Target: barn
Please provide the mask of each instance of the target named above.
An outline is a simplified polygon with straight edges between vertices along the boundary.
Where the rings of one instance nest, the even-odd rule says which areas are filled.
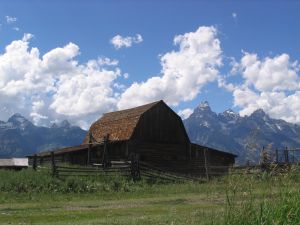
[[[190,141],[181,119],[170,107],[161,100],[156,102],[129,109],[106,113],[98,120],[92,124],[82,144],[83,145],[60,149],[54,151],[55,156],[64,161],[76,164],[98,164],[109,163],[111,161],[125,161],[135,157],[140,161],[154,166],[164,170],[192,174],[202,174],[209,168],[211,172],[220,173],[227,171],[234,163],[236,155],[192,143]],[[42,152],[37,155],[41,161],[50,157],[50,152]]]

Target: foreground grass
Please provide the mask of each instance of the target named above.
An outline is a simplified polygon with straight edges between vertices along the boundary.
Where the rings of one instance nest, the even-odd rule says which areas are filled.
[[[28,170],[19,172],[5,171],[0,171],[0,224],[231,224],[300,224],[300,193],[298,189],[299,179],[297,172],[278,176],[272,176],[265,174],[259,177],[247,175],[233,175],[203,183],[196,182],[180,183],[169,183],[145,180],[135,183],[122,177],[90,178],[69,178],[65,180],[52,179],[47,171],[37,172]]]

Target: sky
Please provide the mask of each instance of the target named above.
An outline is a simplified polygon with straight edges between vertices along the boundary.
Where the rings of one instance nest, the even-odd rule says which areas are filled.
[[[1,0],[0,5],[0,120],[5,121],[14,113],[20,113],[38,125],[46,126],[65,119],[86,129],[94,121],[106,112],[133,107],[162,99],[184,119],[203,101],[208,101],[212,109],[219,113],[231,108],[243,116],[249,115],[259,107],[273,117],[300,124],[300,89],[299,68],[300,50],[298,43],[300,39],[300,1],[172,1],[168,0],[162,1],[120,1],[115,0],[107,1],[78,1],[56,0],[47,2],[38,0],[27,1]]]

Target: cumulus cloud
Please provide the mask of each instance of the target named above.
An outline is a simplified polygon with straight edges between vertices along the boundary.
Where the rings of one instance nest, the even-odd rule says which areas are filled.
[[[6,22],[9,24],[15,23],[17,20],[17,18],[15,17],[9,16],[4,17],[6,18]]]
[[[222,64],[220,41],[217,37],[217,30],[213,27],[200,27],[196,31],[176,36],[173,42],[178,49],[168,52],[161,56],[160,60],[162,68],[160,74],[152,77],[141,83],[134,83],[127,88],[120,80],[129,78],[128,73],[122,73],[118,66],[118,61],[105,57],[90,60],[85,63],[80,63],[76,59],[80,52],[79,46],[73,43],[69,43],[64,46],[55,48],[41,55],[38,48],[30,47],[30,40],[35,36],[25,33],[22,39],[11,42],[0,56],[0,116],[7,119],[12,113],[18,112],[32,119],[37,125],[49,125],[50,121],[58,121],[66,118],[74,123],[87,128],[91,122],[98,118],[102,113],[113,110],[132,107],[152,101],[163,99],[169,104],[175,106],[182,102],[194,99],[200,92],[204,85],[217,79],[219,75],[218,69]],[[186,109],[179,112],[183,117],[189,115],[190,109]],[[142,37],[137,35],[133,42],[141,42]]]
[[[245,53],[241,60],[240,67],[241,65],[242,74],[245,80],[247,85],[253,85],[256,90],[263,91],[274,91],[291,90],[295,90],[299,88],[299,78],[297,74],[299,67],[298,63],[290,61],[289,55],[285,54],[280,55],[273,58],[266,57],[265,59],[261,60],[254,54]]]
[[[173,43],[178,46],[178,50],[169,52],[160,57],[162,68],[160,76],[155,76],[141,83],[134,83],[128,88],[118,81],[119,76],[126,80],[130,76],[126,73],[122,74],[118,66],[118,61],[106,57],[90,60],[85,63],[80,63],[75,59],[80,53],[79,47],[73,43],[53,49],[41,56],[38,48],[30,47],[30,40],[34,38],[32,34],[24,34],[22,39],[11,42],[0,56],[0,117],[5,118],[9,117],[12,113],[19,112],[26,116],[30,116],[36,124],[45,125],[51,121],[56,121],[67,118],[73,122],[86,127],[104,112],[121,108],[126,108],[160,99],[166,100],[169,104],[176,105],[183,101],[187,101],[196,97],[203,85],[216,79],[218,75],[218,67],[222,65],[220,43],[216,36],[218,31],[213,27],[200,27],[197,31],[176,36]],[[143,38],[136,36],[135,42],[140,42]],[[184,110],[182,115],[187,115],[189,110]]]
[[[284,120],[295,123],[300,123],[300,79],[298,74],[299,70],[299,65],[297,61],[291,61],[291,60],[288,54],[283,54],[272,57],[268,57],[261,59],[255,54],[251,54],[245,52],[238,65],[238,69],[243,79],[242,84],[236,85],[232,84],[228,84],[224,81],[219,83],[220,86],[227,87],[227,90],[232,91],[235,105],[241,108],[240,115],[248,115],[257,109],[261,108],[274,118],[284,119]]]
[[[136,43],[141,43],[143,40],[142,36],[139,34],[134,35],[136,36],[130,37],[132,36],[122,37],[121,35],[117,35],[113,37],[110,41],[111,44],[117,49],[119,49],[123,47],[127,48],[132,46],[132,44]]]
[[[33,35],[31,34],[24,34],[23,38],[12,42],[5,48],[5,52],[0,55],[0,114],[1,118],[6,118],[17,111],[26,116],[30,116],[35,123],[40,125],[66,118],[70,119],[74,123],[86,127],[102,113],[111,110],[115,109],[117,100],[114,92],[114,84],[121,73],[120,69],[117,66],[118,61],[107,58],[101,58],[89,61],[85,63],[80,63],[75,59],[80,53],[79,48],[75,43],[70,43],[64,46],[53,49],[41,56],[38,48],[30,48],[29,42]]]
[[[117,66],[119,62],[118,61],[118,60],[107,58],[109,57],[102,57],[104,58],[100,58],[98,61],[100,65],[115,66]]]
[[[179,109],[178,114],[183,120],[188,118],[193,112],[193,109],[189,108],[185,108],[187,109],[180,110]]]
[[[124,73],[123,76],[126,80],[127,79],[129,78],[129,74],[128,73]]]
[[[118,108],[126,108],[135,106],[149,102],[161,99],[165,100],[169,104],[175,106],[182,102],[192,100],[200,93],[201,89],[204,85],[217,79],[219,73],[218,69],[222,64],[220,41],[217,37],[217,32],[216,28],[203,26],[198,28],[195,32],[186,33],[182,35],[179,35],[174,38],[174,44],[180,48],[176,51],[167,52],[166,54],[162,55],[160,59],[162,68],[160,75],[154,76],[143,82],[139,83],[134,83],[122,94],[119,102],[118,103]]]
[[[73,123],[86,128],[103,113],[108,111],[127,108],[162,99],[172,106],[195,99],[206,84],[217,81],[220,86],[233,93],[234,105],[240,108],[241,115],[248,115],[260,107],[273,117],[282,119],[292,122],[300,123],[300,95],[299,62],[291,60],[289,54],[283,54],[272,57],[260,58],[257,54],[244,52],[240,60],[231,59],[232,69],[227,77],[219,74],[219,69],[222,65],[222,52],[216,28],[203,26],[195,31],[175,36],[174,41],[175,49],[160,56],[161,72],[141,82],[135,82],[127,87],[121,81],[129,77],[128,73],[121,73],[117,60],[104,57],[89,60],[84,63],[77,61],[77,57],[80,53],[80,47],[73,43],[69,43],[64,46],[55,48],[41,55],[38,48],[30,47],[30,41],[34,36],[30,34],[24,34],[23,38],[11,42],[0,56],[0,117],[6,119],[13,113],[18,112],[30,118],[38,125],[48,125],[51,121],[56,122],[67,118]],[[188,108],[178,112],[183,119],[188,117],[193,111]],[[241,83],[230,82],[230,77],[241,78]]]
[[[238,13],[233,12],[232,15],[233,18],[236,19],[238,15],[236,14]]]

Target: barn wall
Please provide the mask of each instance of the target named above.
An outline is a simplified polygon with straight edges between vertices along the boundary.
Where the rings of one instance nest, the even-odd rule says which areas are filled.
[[[133,143],[129,143],[130,153],[138,154],[140,155],[140,159],[144,161],[159,162],[167,160],[167,161],[178,160],[186,160],[187,158],[186,154],[187,150],[187,145],[183,145],[167,144],[160,143],[141,142],[137,142]]]
[[[142,163],[144,162],[156,167],[167,171],[180,172],[181,169],[187,165],[188,161],[187,155],[186,155],[188,147],[187,145],[172,144],[168,144],[148,142],[130,142],[129,145],[129,154],[136,154],[139,158]]]
[[[109,144],[108,147],[109,156],[110,160],[114,161],[123,160],[127,160],[128,156],[127,143],[126,141],[122,142],[118,142]]]
[[[86,165],[87,159],[87,151],[88,150],[84,149],[80,151],[77,151],[70,152],[55,154],[54,156],[56,163],[60,163],[63,162],[73,164]],[[41,164],[51,164],[51,156],[50,154],[45,156],[40,156],[39,159],[38,163]]]
[[[205,174],[206,170],[205,166],[207,166],[208,173],[213,174],[211,175],[216,175],[228,172],[229,168],[230,168],[234,165],[235,159],[233,155],[223,152],[215,150],[194,144],[192,144],[191,147],[191,154],[190,169],[191,173],[196,173],[194,174],[200,173]],[[206,161],[205,159],[206,156]]]
[[[110,143],[107,145],[107,149],[109,156],[109,160],[125,160],[127,159],[126,148],[126,142],[118,142],[114,143]],[[65,154],[61,154],[63,155],[58,157],[63,157],[64,161],[67,162],[74,164],[78,164],[85,165],[87,161],[88,150],[84,148],[84,150],[76,152],[70,152]],[[100,146],[95,146],[91,148],[90,153],[90,164],[97,163],[97,164],[102,163],[104,151],[104,146],[102,145]]]
[[[186,132],[181,119],[178,115],[169,108],[165,103],[161,102],[150,109],[141,116],[136,128],[130,140],[135,140],[147,142],[153,142],[179,144],[184,144],[189,143],[189,139]]]

